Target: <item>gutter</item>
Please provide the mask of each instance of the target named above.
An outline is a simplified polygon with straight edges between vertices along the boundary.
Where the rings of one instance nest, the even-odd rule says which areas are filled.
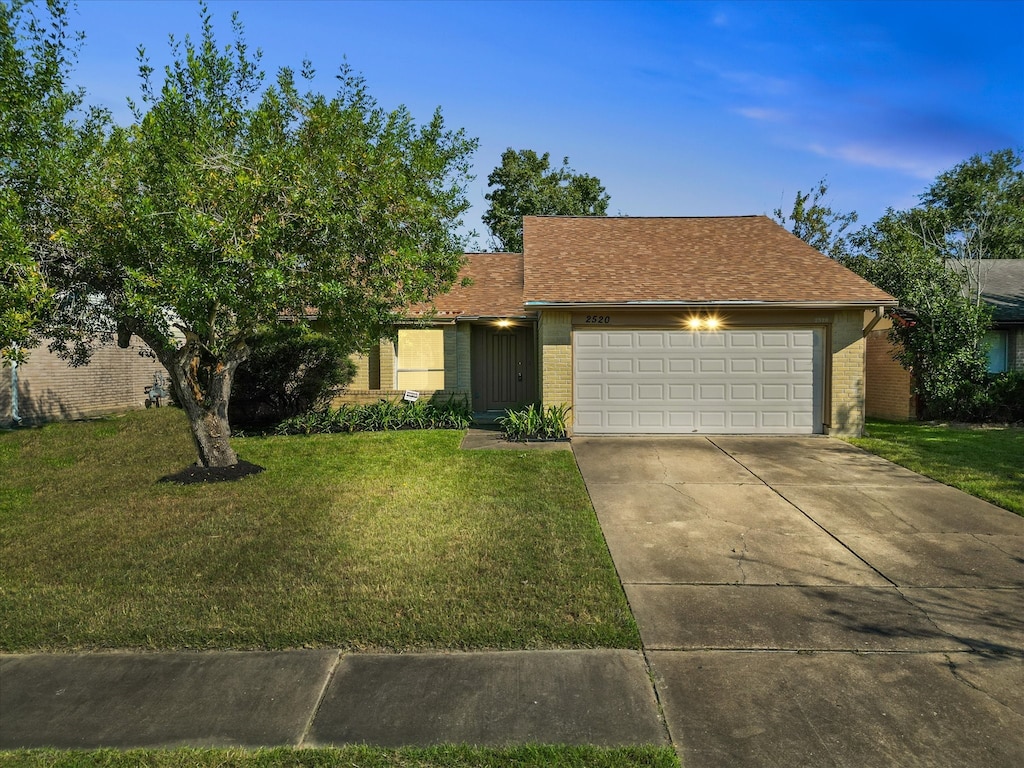
[[[744,308],[767,309],[860,309],[894,307],[899,303],[895,300],[883,302],[873,301],[829,302],[803,302],[789,301],[771,302],[752,300],[722,301],[675,301],[654,300],[650,301],[594,302],[525,301],[523,306],[540,309],[579,309],[594,308],[617,309],[676,308]]]

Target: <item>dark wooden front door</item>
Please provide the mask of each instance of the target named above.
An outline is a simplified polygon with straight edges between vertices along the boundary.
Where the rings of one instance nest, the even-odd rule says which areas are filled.
[[[535,401],[536,395],[534,331],[532,326],[516,326],[505,328],[478,326],[473,328],[473,411],[483,411],[516,408]]]

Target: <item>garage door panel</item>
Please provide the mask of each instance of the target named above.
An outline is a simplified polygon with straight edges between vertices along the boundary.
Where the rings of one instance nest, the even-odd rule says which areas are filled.
[[[680,374],[694,373],[696,370],[696,360],[691,358],[679,358],[671,357],[667,359],[669,373]],[[692,354],[692,349],[690,353]]]
[[[635,398],[634,385],[627,383],[608,383],[605,388],[605,398],[610,401],[619,401],[632,402]]]
[[[713,332],[693,332],[676,330],[638,331],[580,329],[574,333],[574,430],[580,434],[627,433],[810,433],[821,430],[822,390],[821,333],[808,329],[748,329]]]
[[[655,402],[660,404],[666,400],[666,386],[662,384],[637,384],[637,399],[642,402]]]

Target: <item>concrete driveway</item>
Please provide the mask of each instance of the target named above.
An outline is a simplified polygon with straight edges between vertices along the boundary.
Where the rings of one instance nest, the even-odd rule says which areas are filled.
[[[639,627],[669,729],[685,768],[753,766],[988,766],[1024,766],[1024,519],[831,438],[673,437],[669,438],[574,438],[572,445]]]

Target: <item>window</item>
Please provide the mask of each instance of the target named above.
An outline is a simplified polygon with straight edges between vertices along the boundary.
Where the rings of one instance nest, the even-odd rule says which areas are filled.
[[[396,375],[396,388],[402,390],[444,390],[444,331],[440,329],[399,329],[398,336]]]
[[[988,365],[988,371],[991,373],[1001,373],[1008,370],[1008,333],[1004,331],[989,331],[985,337],[985,343],[987,347]]]

